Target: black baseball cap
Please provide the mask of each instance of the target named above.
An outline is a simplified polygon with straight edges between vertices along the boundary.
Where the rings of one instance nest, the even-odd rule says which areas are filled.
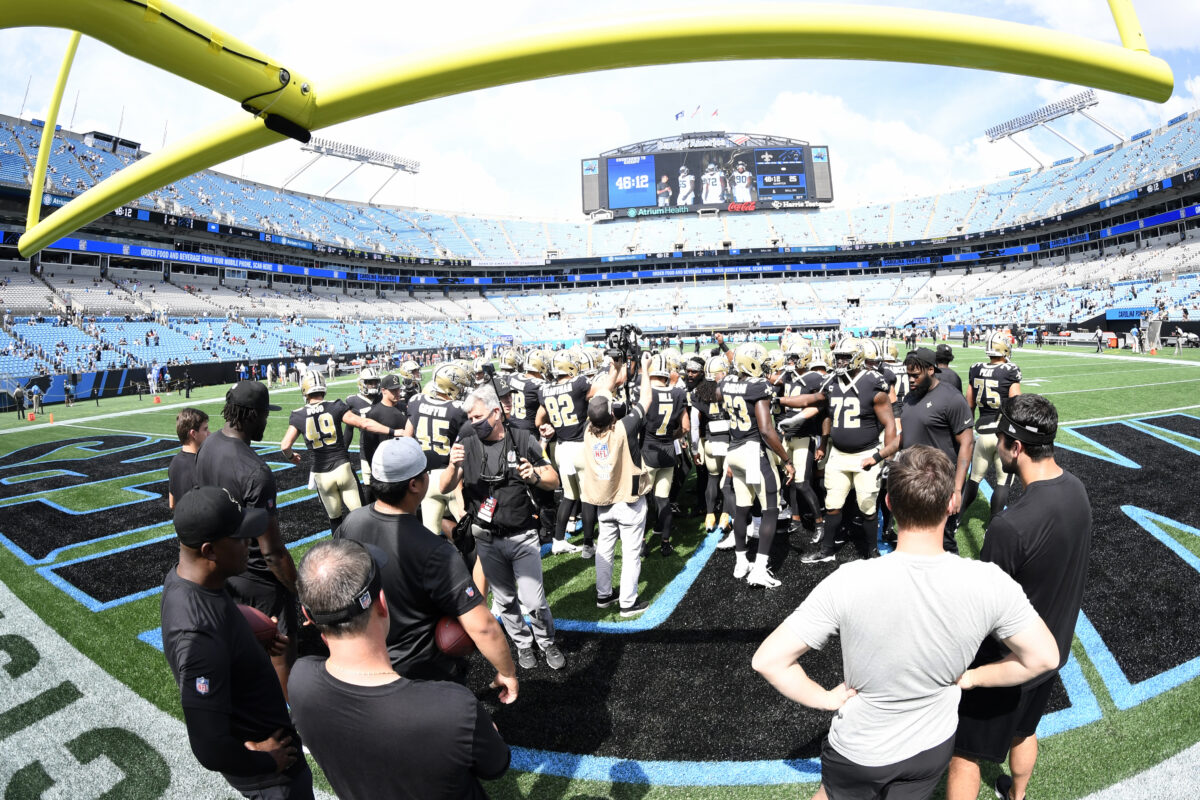
[[[225,538],[257,538],[267,530],[269,518],[266,509],[254,507],[244,509],[226,489],[214,486],[197,486],[186,492],[176,505],[174,513],[174,523],[179,541],[186,546],[198,549],[202,544]]]
[[[905,366],[912,361],[923,367],[934,367],[936,372],[942,371],[936,365],[935,352],[926,347],[922,347],[909,352],[904,359]]]
[[[513,390],[510,382],[508,378],[504,376],[497,375],[495,378],[495,388],[498,399],[512,394]]]
[[[938,344],[936,350],[936,358],[941,361],[947,363],[947,364],[954,360],[954,356],[953,349],[947,344]]]
[[[400,378],[395,374],[387,374],[381,379],[380,384],[381,389],[393,391],[401,389],[403,384]]]
[[[269,404],[269,391],[265,385],[258,381],[243,380],[237,383],[227,392],[226,401],[234,405],[261,411],[279,411],[281,406]]]

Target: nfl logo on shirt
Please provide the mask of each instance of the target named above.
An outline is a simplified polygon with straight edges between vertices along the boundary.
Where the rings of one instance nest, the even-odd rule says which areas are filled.
[[[465,590],[466,596],[469,598],[473,598],[475,594],[475,590],[473,586],[468,586]]]
[[[210,681],[205,677],[198,677],[195,681],[195,688],[198,694],[203,695],[207,695],[210,690]]]
[[[607,460],[609,456],[609,450],[607,442],[598,442],[593,445],[593,454],[596,460],[601,461]]]

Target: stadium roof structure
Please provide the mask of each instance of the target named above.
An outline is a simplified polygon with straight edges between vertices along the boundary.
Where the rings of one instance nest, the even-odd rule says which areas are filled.
[[[807,141],[776,136],[717,131],[709,132],[693,132],[664,137],[626,145],[601,153],[600,157],[619,157],[628,155],[661,152],[685,152],[698,149],[708,149],[809,146]]]

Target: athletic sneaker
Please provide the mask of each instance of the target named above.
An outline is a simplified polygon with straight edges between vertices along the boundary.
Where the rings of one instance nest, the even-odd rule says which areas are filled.
[[[810,538],[809,544],[814,545],[820,544],[824,537],[825,530],[823,521],[815,523],[813,532]]]
[[[565,657],[555,644],[551,644],[541,649],[547,664],[551,669],[557,670],[561,669],[566,665]]]
[[[622,607],[620,613],[621,617],[633,617],[639,615],[648,609],[649,603],[644,600],[639,600],[632,605],[627,607]]]
[[[732,530],[716,545],[716,549],[725,550],[734,549],[736,538]]]
[[[714,532],[717,526],[715,514],[710,513],[706,515],[704,522],[704,526],[706,534],[710,534]]]
[[[594,558],[595,554],[594,546],[585,544],[580,549],[580,557],[583,559],[590,559]]]
[[[764,563],[762,567],[757,566],[758,562],[755,562],[756,566],[752,569],[746,579],[748,584],[755,586],[760,586],[766,588],[776,588],[781,586],[781,581],[775,578],[770,570]]]
[[[525,669],[532,669],[537,667],[537,659],[533,647],[518,648],[518,662],[519,666]]]
[[[735,568],[733,572],[733,577],[739,580],[743,579],[749,574],[752,564],[748,561],[743,561],[735,564]]]
[[[551,553],[556,555],[559,554],[570,554],[580,552],[581,548],[579,546],[572,544],[564,539],[560,540],[556,539],[553,543]]]
[[[618,599],[616,593],[612,592],[606,595],[598,595],[597,597],[596,604],[597,608],[607,608],[613,605]]]
[[[997,778],[994,787],[995,796],[1000,800],[1008,800],[1013,784],[1012,778],[1008,774],[1001,773]],[[1024,798],[1019,799],[1024,800]]]
[[[823,551],[814,551],[805,555],[801,558],[801,562],[807,564],[814,563],[831,562],[836,560],[836,553],[827,553]]]
[[[672,544],[668,541],[662,541],[660,549],[660,554],[664,557],[669,557],[675,555],[676,552]]]

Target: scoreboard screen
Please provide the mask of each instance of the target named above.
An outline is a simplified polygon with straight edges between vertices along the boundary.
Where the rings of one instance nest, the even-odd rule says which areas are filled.
[[[723,208],[729,211],[772,210],[832,201],[828,148],[798,144],[788,147],[705,149],[665,151],[585,160],[583,164],[584,213],[602,209],[627,211],[629,216],[672,214],[700,208]]]

